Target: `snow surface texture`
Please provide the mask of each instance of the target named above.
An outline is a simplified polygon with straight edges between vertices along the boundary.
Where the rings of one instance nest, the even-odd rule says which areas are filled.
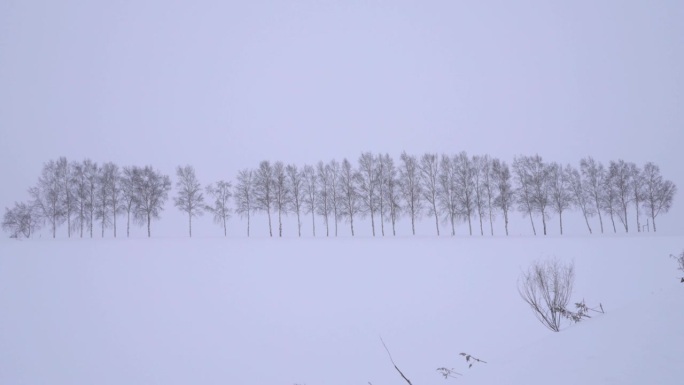
[[[379,339],[382,335],[398,367],[415,385],[452,383],[473,384],[681,384],[684,361],[684,288],[670,254],[682,251],[684,237],[625,236],[621,237],[400,238],[278,239],[211,239],[0,240],[0,384],[327,384],[405,384],[391,364]],[[554,257],[575,262],[577,276],[573,298],[593,306],[601,302],[607,312],[555,333],[543,328],[517,294],[516,281],[532,260]],[[447,366],[464,375],[445,381],[435,370]],[[461,351],[488,361],[468,368]]]

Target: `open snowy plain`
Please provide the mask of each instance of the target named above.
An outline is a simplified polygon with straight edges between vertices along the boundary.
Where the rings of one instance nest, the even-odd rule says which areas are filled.
[[[67,240],[0,240],[0,384],[237,384],[378,385],[406,383],[392,365],[380,339],[385,341],[397,366],[413,384],[681,384],[684,364],[684,287],[671,254],[683,251],[684,236],[623,236],[507,237],[287,238],[182,238]],[[539,323],[517,293],[517,279],[532,261],[554,257],[575,263],[576,277],[573,300],[585,300],[588,306],[604,305],[605,312],[554,334]],[[463,375],[445,380],[435,369],[448,367]],[[486,361],[469,369],[462,351]]]

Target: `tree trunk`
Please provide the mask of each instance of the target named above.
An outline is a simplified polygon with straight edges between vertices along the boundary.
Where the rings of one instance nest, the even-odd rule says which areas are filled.
[[[354,229],[353,214],[350,215],[350,220],[351,234],[352,236],[356,235],[354,233]]]
[[[375,237],[375,229],[374,216],[374,212],[371,208],[371,216],[372,232],[372,236]]]
[[[224,235],[224,237],[227,237],[227,230],[226,217],[224,214],[223,219]]]
[[[297,214],[298,232],[298,236],[301,237],[301,225],[300,212],[301,211],[297,210]]]
[[[151,216],[149,212],[147,215],[147,220],[148,238],[152,237],[151,236]]]
[[[248,208],[247,213],[247,235],[249,238],[250,234],[250,212]]]
[[[313,210],[313,208],[311,213],[312,217],[312,229],[313,237],[316,237],[315,220],[315,214]]]
[[[191,239],[192,235],[192,216],[193,215],[189,214],[189,236]]]
[[[560,234],[563,235],[563,225],[562,216],[562,212],[563,211],[559,212],[560,229]]]
[[[269,236],[272,237],[272,223],[271,219],[270,208],[267,208],[268,218],[269,232]]]
[[[437,211],[435,206],[433,204],[433,210],[435,214],[435,220],[437,236],[439,236],[440,235],[439,224]]]
[[[281,209],[279,209],[278,212],[279,230],[279,237],[282,237],[282,228],[281,213]]]
[[[587,216],[586,211],[583,210],[584,219],[590,233],[591,234],[593,234],[592,230],[588,221],[588,217]]]
[[[537,233],[536,235],[536,230],[532,216],[531,211],[528,211],[529,216],[531,223],[533,231],[533,233],[536,237]]]
[[[469,212],[468,214],[468,219],[469,231],[469,235],[472,236],[472,229],[471,216]]]
[[[127,238],[130,237],[130,207],[127,213]]]
[[[507,211],[504,211],[505,228],[506,236],[509,236],[508,223],[508,215]]]

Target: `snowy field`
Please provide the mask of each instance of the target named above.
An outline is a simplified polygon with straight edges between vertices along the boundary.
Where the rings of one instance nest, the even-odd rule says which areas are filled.
[[[79,240],[0,240],[0,384],[235,384],[380,385],[405,383],[391,364],[379,338],[383,337],[397,365],[414,384],[681,384],[684,361],[684,288],[671,255],[684,249],[684,237],[643,236],[562,237],[437,238],[433,237],[306,239],[182,238]],[[601,303],[607,312],[553,334],[537,321],[516,290],[517,278],[532,260],[554,257],[575,262],[576,278],[573,300],[584,299],[590,307]],[[460,352],[466,352],[488,362],[468,368]],[[440,367],[452,368],[463,376],[446,380],[435,370]]]

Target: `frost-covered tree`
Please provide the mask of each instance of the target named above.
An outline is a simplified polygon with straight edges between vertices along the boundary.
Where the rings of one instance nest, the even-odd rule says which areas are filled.
[[[551,206],[554,211],[559,214],[560,235],[563,235],[563,213],[571,208],[572,204],[572,193],[570,188],[570,184],[563,166],[555,162],[553,162],[548,165],[548,178]]]
[[[148,237],[151,237],[151,220],[159,218],[165,203],[168,198],[168,193],[171,188],[171,182],[169,176],[165,175],[158,171],[156,171],[150,166],[146,166],[140,169],[134,181],[134,187],[136,195],[134,213],[135,219],[140,223],[147,225],[147,229]]]
[[[514,158],[513,169],[516,184],[515,195],[519,210],[527,214],[530,220],[534,235],[536,235],[536,230],[533,218],[533,213],[535,209],[533,194],[533,188],[529,171],[530,165],[529,166],[530,161],[529,157],[522,156]]]
[[[74,183],[74,177],[72,169],[72,164],[68,162],[67,157],[60,157],[56,163],[56,177],[61,185],[62,197],[63,201],[62,204],[67,225],[67,233],[69,238],[71,237],[72,223],[71,221],[73,213],[76,207],[76,201]]]
[[[282,225],[282,216],[287,215],[288,207],[288,203],[290,199],[290,193],[287,184],[287,179],[285,171],[285,165],[281,162],[276,162],[273,167],[273,185],[274,207],[278,211],[279,237],[282,237],[283,226]]]
[[[177,195],[174,199],[175,206],[180,210],[188,214],[189,236],[192,237],[192,218],[203,215],[205,207],[203,191],[201,185],[196,176],[194,166],[187,165],[183,167],[179,166],[176,169],[177,182],[176,180]]]
[[[325,166],[329,175],[330,179],[330,192],[329,197],[331,209],[333,215],[333,219],[335,224],[335,236],[338,236],[338,224],[340,215],[341,207],[341,198],[339,195],[340,171],[340,163],[333,159]]]
[[[646,212],[650,215],[653,226],[653,231],[656,232],[656,224],[655,219],[661,212],[665,213],[668,212],[672,205],[674,195],[676,194],[677,189],[674,183],[663,178],[657,165],[650,162],[644,166],[643,174],[644,180],[644,200],[643,205]]]
[[[136,179],[139,178],[140,169],[137,167],[123,167],[123,174],[120,181],[121,189],[122,205],[127,217],[126,232],[126,236],[130,237],[130,222],[132,213],[134,214],[135,203],[137,198],[135,187],[136,187]]]
[[[495,158],[492,162],[492,175],[496,193],[494,198],[493,205],[501,210],[504,218],[505,230],[507,237],[509,234],[508,228],[509,218],[509,214],[510,209],[514,203],[514,192],[511,180],[511,175],[510,170],[506,162]]]
[[[103,165],[102,173],[107,181],[108,191],[108,196],[109,208],[112,220],[113,235],[116,239],[117,233],[117,216],[126,210],[125,203],[122,194],[122,178],[120,169],[115,163],[110,162]]]
[[[304,185],[303,174],[298,169],[296,165],[292,164],[286,167],[286,176],[287,188],[290,192],[289,211],[295,213],[297,217],[298,235],[301,238],[301,213],[304,202]]]
[[[415,235],[415,225],[416,221],[420,216],[422,209],[422,187],[420,181],[420,171],[418,161],[415,156],[409,155],[405,152],[402,152],[400,159],[401,162],[399,170],[399,186],[400,194],[405,202],[404,206],[406,211],[411,218],[411,222],[412,234]]]
[[[457,177],[455,166],[455,162],[448,155],[442,155],[440,161],[439,173],[438,178],[439,182],[438,187],[439,187],[437,197],[439,202],[438,207],[443,214],[445,220],[449,222],[451,226],[451,235],[455,236],[455,223],[458,213],[458,198],[456,181]]]
[[[37,230],[40,228],[40,215],[31,204],[29,204],[22,202],[19,203],[15,202],[13,208],[5,208],[2,224],[2,229],[10,233],[10,237],[17,238],[21,236],[28,238]]]
[[[256,209],[266,212],[268,217],[269,236],[273,237],[272,226],[271,213],[274,203],[274,198],[273,187],[274,182],[273,167],[269,161],[262,161],[254,177],[254,200]]]
[[[318,205],[318,180],[316,172],[313,166],[305,165],[303,169],[304,193],[304,207],[306,211],[306,214],[311,214],[312,222],[312,233],[314,237],[316,236],[315,215]]]
[[[105,172],[106,163],[98,171],[96,182],[94,207],[95,205],[95,218],[100,221],[101,237],[104,237],[105,228],[112,224],[112,218],[111,213],[109,210],[110,204],[109,193],[112,181],[109,174]]]
[[[483,182],[484,169],[486,166],[486,159],[481,156],[472,156],[473,176],[473,183],[475,195],[475,206],[477,210],[479,221],[481,235],[484,236],[483,219],[486,213],[488,203],[486,193],[486,188]]]
[[[584,180],[578,170],[570,165],[567,165],[564,170],[565,176],[568,182],[568,190],[570,194],[571,202],[577,207],[579,207],[585,220],[586,225],[590,234],[592,234],[592,229],[588,219],[595,214],[595,207],[592,206],[591,199],[589,192],[590,191],[584,183]]]
[[[354,219],[358,214],[360,210],[359,205],[359,194],[357,190],[356,183],[357,176],[350,162],[346,158],[342,161],[339,178],[339,192],[341,203],[341,214],[350,224],[351,235],[355,236],[354,227]]]
[[[393,236],[396,236],[396,223],[402,211],[400,185],[397,173],[397,169],[392,158],[387,154],[386,154],[380,158],[384,165],[383,178],[385,186],[384,191],[384,200],[386,209],[388,213],[388,218],[391,223]]]
[[[316,212],[323,217],[326,231],[326,237],[329,236],[329,219],[332,212],[332,204],[331,200],[332,194],[332,185],[331,181],[332,177],[329,168],[326,167],[322,161],[319,161],[316,167],[317,185],[317,190],[318,194]]]
[[[636,214],[637,232],[641,232],[642,228],[640,218],[640,207],[643,202],[645,193],[644,178],[641,169],[637,165],[633,163],[629,163],[630,181],[630,190],[632,202],[633,202]]]
[[[580,172],[582,176],[582,183],[589,199],[592,203],[594,209],[599,218],[601,233],[603,233],[604,229],[601,211],[604,205],[603,204],[604,187],[606,184],[606,174],[605,167],[591,157],[581,159],[580,164]]]
[[[250,237],[250,226],[251,214],[255,208],[255,184],[254,171],[247,169],[239,171],[237,178],[237,183],[235,187],[234,196],[236,208],[236,212],[242,217],[246,217],[247,221],[247,236]]]
[[[631,192],[632,176],[631,165],[623,160],[611,161],[609,165],[609,177],[613,191],[615,192],[618,206],[617,215],[624,227],[625,232],[629,232],[628,218],[627,215],[628,206],[632,203],[633,199]]]
[[[476,171],[472,163],[471,159],[465,151],[463,151],[454,157],[454,164],[455,178],[457,198],[457,202],[459,213],[468,223],[469,231],[469,235],[472,235],[472,216],[476,206],[475,197],[475,189],[474,174]]]
[[[440,235],[439,224],[439,211],[437,207],[438,203],[439,161],[437,154],[426,153],[421,157],[419,166],[422,191],[422,199],[427,203],[428,211],[428,215],[434,216],[435,220],[436,232],[438,236]]]
[[[378,169],[376,165],[377,160],[369,151],[361,155],[358,162],[357,184],[360,200],[360,208],[363,213],[369,215],[371,219],[372,235],[376,236],[375,227],[375,215],[379,208]]]
[[[230,212],[230,206],[229,202],[233,195],[232,190],[232,183],[224,180],[220,180],[215,183],[207,185],[206,191],[212,202],[204,208],[209,212],[213,214],[214,223],[222,225],[224,232],[224,237],[227,236],[227,222],[231,215]]]
[[[57,162],[52,160],[44,165],[36,187],[29,190],[33,203],[39,210],[43,218],[50,223],[53,238],[56,238],[56,228],[65,221],[66,215],[66,209],[64,203],[64,194],[65,196],[64,186],[61,180],[59,166]]]
[[[481,188],[485,196],[485,201],[488,217],[488,221],[490,225],[490,234],[494,236],[494,230],[493,226],[494,216],[493,209],[494,211],[495,188],[494,183],[494,177],[492,171],[492,160],[487,154],[481,157],[480,166],[478,170],[480,173],[480,180]]]

